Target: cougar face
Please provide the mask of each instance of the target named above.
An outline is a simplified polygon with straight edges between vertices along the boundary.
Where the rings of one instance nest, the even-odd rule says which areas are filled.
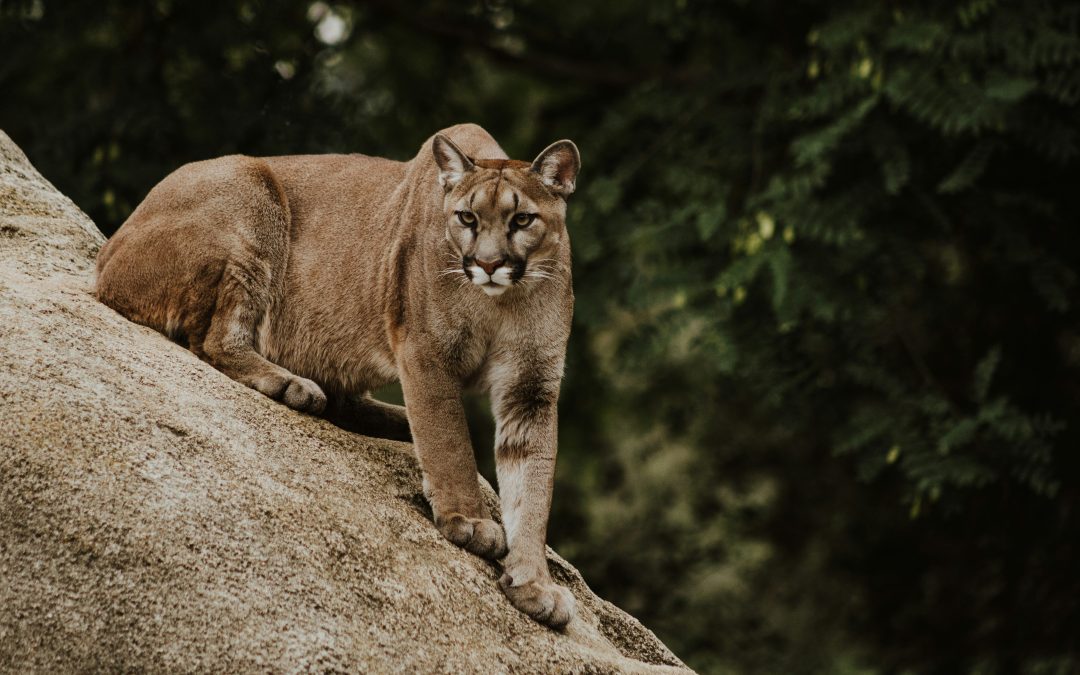
[[[441,171],[440,180],[445,190],[446,239],[453,251],[446,274],[463,274],[463,283],[470,282],[490,296],[499,296],[514,286],[526,291],[555,275],[559,264],[554,255],[565,234],[566,197],[572,192],[579,162],[577,148],[569,141],[559,141],[548,148],[532,163],[514,160],[469,158],[446,138],[437,135],[432,148]]]

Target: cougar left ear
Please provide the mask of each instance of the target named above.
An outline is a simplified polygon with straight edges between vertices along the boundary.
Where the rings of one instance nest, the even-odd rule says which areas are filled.
[[[460,182],[466,174],[474,169],[473,161],[443,134],[434,135],[432,146],[434,158],[440,170],[439,177],[440,184],[448,192]]]
[[[539,154],[532,164],[531,170],[539,174],[544,184],[557,194],[565,198],[575,191],[576,177],[580,168],[580,154],[575,144],[569,140],[561,140],[552,144]]]

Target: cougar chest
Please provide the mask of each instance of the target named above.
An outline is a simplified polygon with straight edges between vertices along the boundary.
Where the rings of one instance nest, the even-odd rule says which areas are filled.
[[[449,370],[458,376],[467,387],[483,386],[492,367],[492,363],[506,353],[508,345],[512,344],[514,332],[510,317],[497,315],[461,316],[454,321],[451,329],[446,332],[440,351]]]

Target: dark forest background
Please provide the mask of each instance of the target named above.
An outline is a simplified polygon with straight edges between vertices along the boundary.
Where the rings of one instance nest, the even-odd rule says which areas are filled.
[[[111,234],[156,181],[183,162],[232,153],[358,152],[408,159],[431,132],[455,122],[476,121],[490,130],[513,158],[530,159],[550,141],[569,136],[582,148],[583,168],[570,208],[577,308],[561,407],[561,446],[550,542],[582,570],[594,589],[640,618],[694,668],[711,673],[1071,673],[1080,671],[1080,312],[1080,9],[1075,3],[1030,1],[605,0],[555,3],[531,0],[305,3],[264,0],[0,1],[0,123],[43,173]],[[487,434],[480,403],[474,402],[477,439]]]

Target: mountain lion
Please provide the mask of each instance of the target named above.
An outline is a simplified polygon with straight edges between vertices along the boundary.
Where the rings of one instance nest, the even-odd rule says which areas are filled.
[[[550,145],[532,163],[510,160],[493,138],[477,125],[457,125],[432,136],[407,163],[359,155],[253,157],[231,156],[184,165],[158,184],[98,254],[96,296],[129,319],[161,331],[228,376],[296,410],[321,414],[366,434],[414,441],[437,528],[451,542],[488,559],[505,558],[500,585],[514,607],[556,629],[568,623],[574,614],[574,596],[551,580],[546,563],[545,542],[556,454],[556,407],[573,307],[569,239],[565,228],[566,199],[574,191],[580,160],[576,146],[566,139]],[[466,386],[489,391],[496,420],[495,454],[504,525],[494,522],[482,498],[460,396]],[[406,408],[374,401],[369,392],[396,379],[401,381]]]

